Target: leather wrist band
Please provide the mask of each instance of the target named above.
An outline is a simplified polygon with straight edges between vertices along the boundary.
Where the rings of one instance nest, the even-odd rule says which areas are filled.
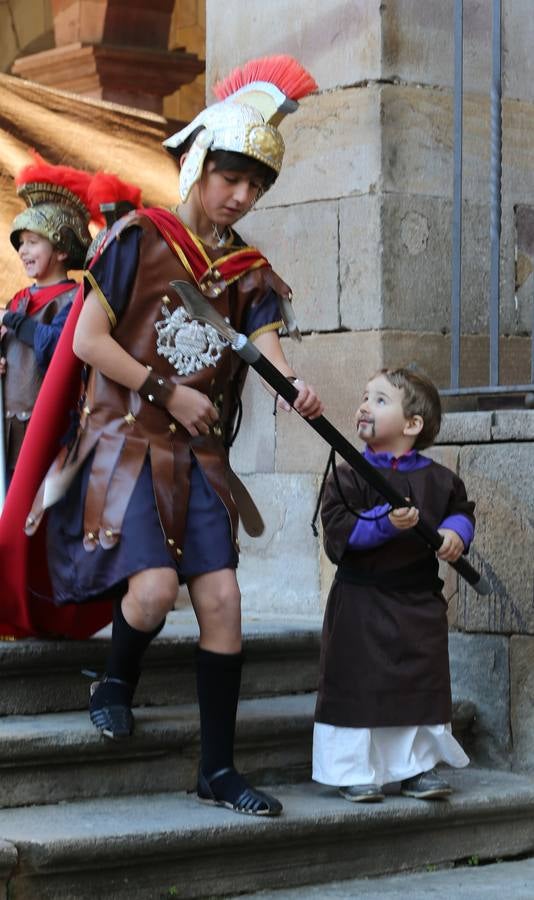
[[[175,385],[164,377],[156,374],[154,372],[150,372],[138,391],[139,395],[148,402],[156,406],[166,409],[168,401],[174,389]]]

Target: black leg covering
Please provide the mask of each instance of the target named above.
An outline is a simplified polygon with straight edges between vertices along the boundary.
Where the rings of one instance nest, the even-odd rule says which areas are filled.
[[[145,632],[132,627],[125,619],[122,610],[122,601],[116,601],[113,612],[112,643],[106,666],[106,675],[110,678],[117,678],[135,686],[139,678],[142,658],[151,641],[158,635],[165,623],[165,618],[153,631]]]
[[[236,716],[241,682],[242,654],[222,654],[204,650],[198,646],[197,651],[197,687],[200,715],[201,737],[201,770],[207,777],[224,768],[233,767],[233,754]]]
[[[277,816],[282,810],[282,805],[277,799],[252,787],[234,767],[233,760],[235,726],[240,687],[243,654],[220,654],[197,648],[197,684],[200,712],[201,734],[201,760],[196,794],[204,802],[225,807],[239,813],[263,816]]]
[[[114,608],[111,651],[107,661],[106,673],[102,680],[91,685],[90,714],[91,722],[107,737],[118,739],[128,737],[133,731],[134,722],[131,710],[134,692],[139,678],[142,658],[146,649],[163,627],[165,620],[161,622],[157,628],[149,632],[144,632],[130,626],[122,614],[121,601],[117,601]]]

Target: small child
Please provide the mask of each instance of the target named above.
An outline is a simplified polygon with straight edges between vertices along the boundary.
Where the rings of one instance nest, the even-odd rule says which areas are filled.
[[[419,453],[432,443],[440,429],[441,407],[438,391],[428,378],[410,369],[381,369],[367,384],[357,415],[358,436],[367,444],[364,456],[407,500],[406,508],[394,509],[345,462],[332,472],[326,484],[321,513],[326,553],[338,567],[325,612],[313,746],[313,780],[338,787],[342,797],[353,802],[378,802],[384,799],[383,784],[401,782],[401,794],[422,799],[443,798],[452,792],[448,783],[431,769],[441,761],[458,768],[470,762],[451,732],[451,695],[448,650],[447,612],[435,554],[414,530],[421,510],[426,522],[444,537],[437,557],[452,563],[467,551],[474,534],[473,503],[467,500],[464,484],[453,472]]]
[[[15,217],[11,227],[10,240],[33,284],[17,293],[0,312],[2,347],[0,362],[0,374],[3,378],[7,477],[11,477],[40,387],[78,288],[77,282],[67,276],[68,270],[81,268],[91,239],[88,227],[90,215],[87,205],[87,192],[91,177],[89,173],[67,167],[49,164],[34,152],[34,162],[24,168],[16,178],[17,192],[29,207]]]

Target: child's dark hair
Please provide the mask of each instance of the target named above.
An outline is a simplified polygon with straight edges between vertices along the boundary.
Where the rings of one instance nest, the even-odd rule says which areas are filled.
[[[423,426],[414,443],[414,448],[420,450],[429,447],[434,441],[440,429],[441,421],[441,403],[439,393],[433,382],[420,371],[408,367],[390,368],[381,369],[378,373],[385,376],[392,386],[403,390],[403,398],[402,403],[404,415],[407,419],[415,415],[421,416],[423,420]]]
[[[223,150],[211,150],[207,152],[205,162],[211,161],[215,163],[214,171],[220,171],[227,170],[245,173],[260,180],[262,185],[261,192],[266,192],[275,182],[277,175],[274,169],[262,162],[239,152]],[[168,148],[170,153],[178,159],[189,150],[199,132],[203,130],[202,125],[192,132],[179,148]]]

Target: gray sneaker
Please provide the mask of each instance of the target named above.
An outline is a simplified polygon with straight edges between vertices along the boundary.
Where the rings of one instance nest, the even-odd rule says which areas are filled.
[[[381,786],[370,784],[358,785],[342,786],[338,789],[341,796],[345,799],[351,802],[364,802],[371,803],[382,802],[385,796],[382,791]]]
[[[421,799],[439,799],[447,797],[452,793],[452,789],[448,783],[438,775],[433,769],[408,779],[402,780],[400,793],[405,796]]]

